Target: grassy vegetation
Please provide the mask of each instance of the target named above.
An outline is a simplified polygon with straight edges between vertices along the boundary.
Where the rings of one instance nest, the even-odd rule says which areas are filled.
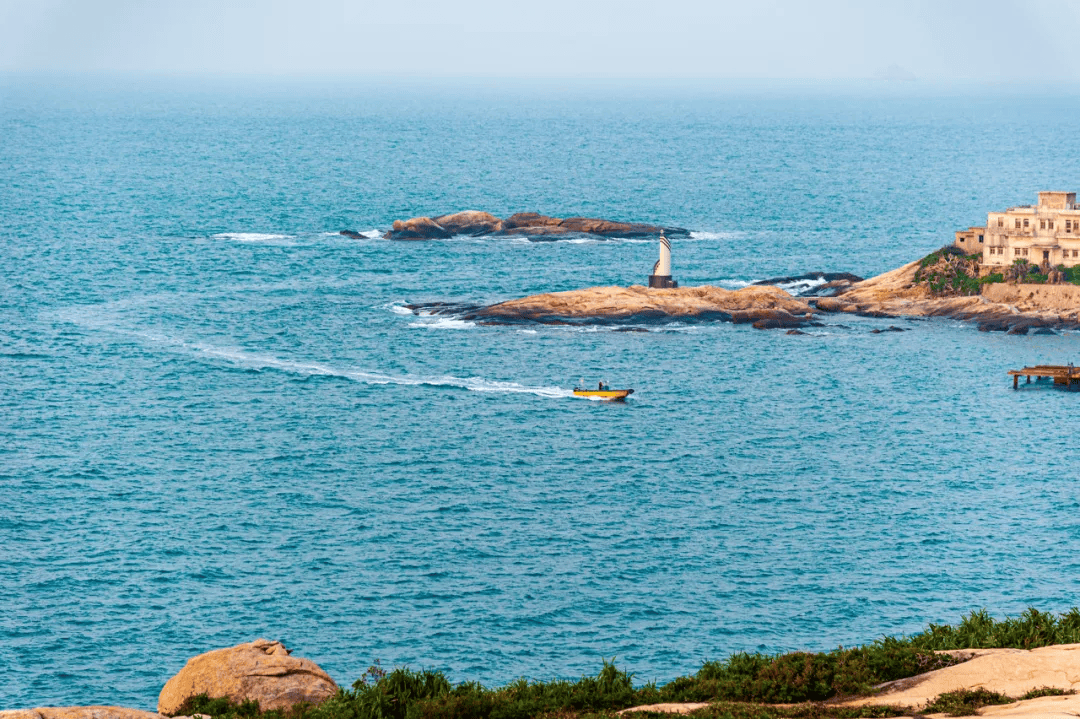
[[[984,610],[974,612],[963,618],[958,626],[930,624],[924,632],[907,639],[912,645],[923,649],[934,650],[980,648],[1010,648],[1029,649],[1045,646],[1080,642],[1080,609],[1074,608],[1058,616],[1030,608],[1018,617],[997,621]]]
[[[944,713],[950,716],[971,716],[977,714],[977,710],[985,706],[1007,704],[1017,701],[1005,695],[980,688],[973,690],[960,690],[941,694],[923,709],[923,713]]]
[[[947,245],[923,258],[920,262],[914,278],[916,284],[926,284],[934,296],[974,295],[980,293],[982,285],[992,282],[1004,280],[1004,275],[997,273],[981,278],[977,276],[982,258],[981,254],[964,255],[961,249],[952,245]]]
[[[957,625],[930,625],[923,633],[901,638],[884,638],[864,646],[818,653],[796,652],[778,655],[738,653],[722,661],[706,662],[695,675],[680,677],[659,687],[654,683],[634,687],[633,676],[605,660],[597,677],[539,682],[522,679],[492,690],[472,681],[454,686],[441,671],[396,668],[387,672],[376,663],[349,688],[317,706],[300,705],[286,712],[260,712],[254,701],[238,704],[202,696],[188,700],[178,714],[204,713],[216,719],[532,719],[586,719],[592,716],[610,716],[622,708],[664,702],[712,702],[701,717],[745,719],[849,719],[896,716],[903,712],[889,707],[844,708],[820,702],[838,697],[872,694],[877,684],[930,671],[960,661],[935,650],[979,648],[1030,648],[1065,643],[1080,643],[1080,608],[1058,615],[1031,609],[1017,617],[995,620],[985,611],[972,612]],[[975,705],[1015,700],[987,693],[963,692],[940,696],[941,710],[959,716]],[[775,707],[771,703],[792,703],[792,707]],[[1056,692],[1043,689],[1040,697]]]
[[[1020,700],[1026,700],[1049,696],[1054,696],[1075,695],[1076,691],[1073,689],[1066,690],[1055,687],[1047,687],[1042,687],[1030,690],[1020,697]]]

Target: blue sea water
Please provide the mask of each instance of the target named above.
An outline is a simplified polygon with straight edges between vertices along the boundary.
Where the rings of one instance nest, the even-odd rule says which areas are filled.
[[[489,326],[409,312],[405,303],[487,303],[537,292],[643,281],[656,257],[656,242],[634,240],[534,242],[512,238],[393,243],[373,237],[398,218],[466,209],[594,216],[682,225],[695,234],[673,242],[675,276],[683,284],[738,285],[813,269],[873,275],[926,254],[993,209],[1034,201],[1037,190],[1080,187],[1080,96],[994,87],[525,84],[493,83],[327,85],[106,81],[3,77],[0,88],[0,707],[102,703],[154,708],[160,688],[193,654],[259,637],[281,640],[347,686],[373,661],[444,669],[453,681],[580,676],[613,656],[640,681],[665,681],[738,650],[821,650],[911,632],[984,606],[998,616],[1074,606],[1080,582],[1075,395],[1046,388],[1013,392],[1004,371],[1027,363],[1076,361],[1080,337],[987,335],[964,323],[831,317],[804,337],[720,323],[653,326],[636,333],[595,327]],[[574,400],[568,391],[581,377],[638,390],[625,405]],[[348,227],[374,236],[352,241],[335,233]],[[893,323],[908,332],[873,334]]]

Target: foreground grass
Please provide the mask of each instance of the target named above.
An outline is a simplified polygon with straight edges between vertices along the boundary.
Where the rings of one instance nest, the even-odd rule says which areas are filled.
[[[711,702],[699,715],[713,719],[853,719],[902,715],[901,709],[878,706],[846,708],[820,702],[847,696],[873,694],[875,685],[937,669],[960,661],[935,650],[981,648],[1029,648],[1080,641],[1080,610],[1075,608],[1059,616],[1030,609],[1019,617],[996,621],[984,611],[973,612],[956,625],[930,625],[925,632],[907,638],[884,638],[864,646],[819,653],[795,652],[779,655],[738,653],[723,661],[706,662],[696,674],[679,678],[659,687],[653,683],[634,688],[632,676],[606,660],[597,676],[573,681],[530,682],[522,678],[501,688],[488,689],[472,681],[453,686],[441,671],[397,669],[387,672],[376,664],[351,686],[317,706],[300,705],[286,712],[261,712],[255,702],[238,704],[202,696],[187,701],[178,714],[206,714],[216,719],[532,719],[582,719],[612,715],[622,708],[665,702]],[[1015,701],[1004,696],[968,692],[940,696],[941,708],[926,711],[973,713],[984,704]],[[768,706],[777,703],[796,704],[789,707]]]

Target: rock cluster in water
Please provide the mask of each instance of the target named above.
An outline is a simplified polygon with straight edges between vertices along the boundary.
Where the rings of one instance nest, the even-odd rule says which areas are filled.
[[[636,285],[629,287],[610,286],[536,295],[459,313],[462,319],[494,324],[523,322],[551,324],[598,323],[619,324],[649,322],[716,320],[751,324],[758,329],[797,328],[813,323],[815,310],[804,300],[799,299],[776,287],[747,287],[736,291],[709,286],[657,289]]]
[[[639,237],[656,236],[662,231],[671,236],[686,236],[690,232],[681,228],[580,217],[558,218],[531,212],[518,213],[503,219],[486,212],[470,210],[436,217],[423,216],[394,222],[392,228],[382,237],[392,240],[421,240],[444,239],[456,236],[522,236],[542,238],[556,238],[569,235],[589,235],[603,237]],[[350,237],[360,237],[359,233],[346,230],[340,233]]]

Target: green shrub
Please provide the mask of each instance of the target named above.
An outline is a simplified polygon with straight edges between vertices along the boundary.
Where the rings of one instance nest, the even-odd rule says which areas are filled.
[[[1048,696],[1076,695],[1076,689],[1063,689],[1055,687],[1049,687],[1045,686],[1030,690],[1020,697],[1020,700],[1026,700]]]
[[[981,648],[1034,648],[1053,644],[1080,643],[1080,608],[1057,615],[1030,608],[1018,617],[996,620],[984,610],[973,611],[954,626],[930,624],[924,632],[908,637],[886,637],[859,647],[818,653],[798,652],[777,655],[737,653],[722,661],[705,662],[695,675],[679,677],[660,687],[650,683],[635,689],[632,676],[605,659],[596,677],[538,682],[521,679],[493,690],[472,681],[453,686],[441,671],[398,669],[387,672],[376,663],[347,690],[342,690],[318,706],[298,705],[288,711],[260,712],[256,702],[234,703],[201,695],[186,701],[179,714],[205,713],[216,719],[533,719],[585,719],[592,714],[609,715],[622,708],[664,702],[714,702],[701,716],[743,719],[852,719],[900,715],[903,710],[884,707],[847,708],[813,703],[842,696],[872,694],[878,684],[919,674],[961,661],[950,656],[935,654],[935,650]],[[996,702],[1002,695],[952,693],[938,698],[942,711],[973,713],[976,705]],[[1059,692],[1045,688],[1028,693],[1027,698]],[[798,703],[798,707],[763,707],[762,703]]]
[[[1030,649],[1048,645],[1080,642],[1080,609],[1074,608],[1058,616],[1030,608],[1016,618],[1006,618],[1000,621],[994,620],[985,610],[973,611],[956,626],[930,624],[925,632],[910,638],[911,645],[924,649],[934,650],[980,648],[1009,648]]]
[[[923,709],[923,713],[944,713],[950,716],[969,716],[976,715],[979,709],[985,706],[1007,704],[1017,701],[1002,694],[981,688],[973,690],[961,690],[944,693],[938,696]]]

